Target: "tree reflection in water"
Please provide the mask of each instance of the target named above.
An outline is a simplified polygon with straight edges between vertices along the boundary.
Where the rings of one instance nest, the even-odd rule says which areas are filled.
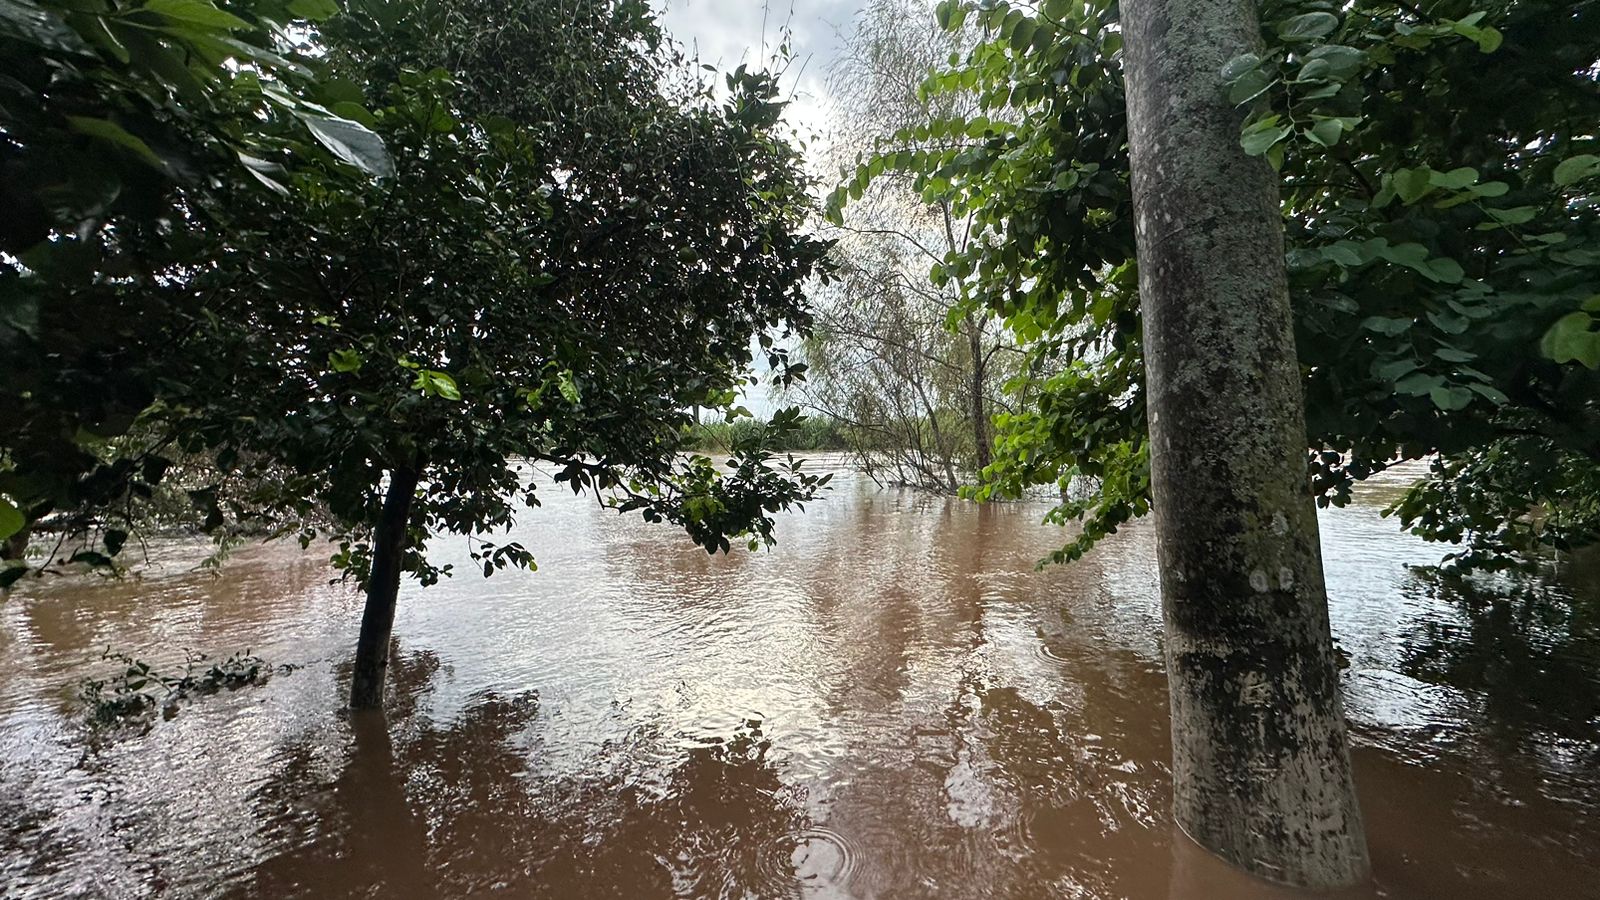
[[[1518,576],[1459,577],[1419,568],[1402,590],[1449,604],[1459,613],[1455,618],[1425,618],[1404,634],[1401,670],[1415,679],[1464,691],[1480,702],[1483,731],[1508,749],[1530,749],[1526,744],[1562,740],[1579,742],[1593,754],[1600,741],[1600,601],[1593,582],[1534,580]]]
[[[796,860],[803,857],[808,823],[802,790],[784,784],[767,756],[770,745],[757,721],[748,721],[732,735],[687,742],[646,724],[600,747],[579,772],[543,773],[529,730],[539,714],[536,695],[479,694],[451,723],[435,723],[419,710],[440,665],[430,653],[395,653],[390,657],[394,691],[388,715],[350,715],[347,750],[335,776],[319,775],[319,749],[312,743],[288,748],[278,773],[254,798],[272,845],[291,848],[257,866],[237,894],[254,897],[408,897],[469,896],[508,889],[514,896],[605,898],[799,896]]]

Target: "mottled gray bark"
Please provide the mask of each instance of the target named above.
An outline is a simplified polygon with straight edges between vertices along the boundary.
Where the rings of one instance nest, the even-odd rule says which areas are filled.
[[[412,468],[399,468],[392,471],[373,541],[373,556],[366,589],[366,599],[356,654],[351,688],[350,705],[352,709],[376,709],[382,706],[391,637],[411,506],[420,475]]]
[[[1368,877],[1368,856],[1352,780],[1335,656],[1332,649],[1315,511],[1308,489],[1303,405],[1285,280],[1283,235],[1275,176],[1263,160],[1245,156],[1238,143],[1241,118],[1226,100],[1220,69],[1235,54],[1260,49],[1256,7],[1250,0],[1124,0],[1122,11],[1153,473],[1174,747],[1175,820],[1197,843],[1252,873],[1301,887],[1354,885]]]

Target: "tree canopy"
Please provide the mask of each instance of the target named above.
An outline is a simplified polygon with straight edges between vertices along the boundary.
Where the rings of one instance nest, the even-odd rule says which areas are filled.
[[[1600,337],[1593,267],[1600,263],[1596,207],[1599,15],[1588,4],[1543,0],[1270,4],[1262,13],[1266,51],[1229,62],[1230,98],[1250,111],[1240,139],[1247,152],[1267,157],[1282,177],[1291,285],[1310,432],[1314,489],[1322,503],[1344,503],[1353,483],[1406,459],[1431,459],[1431,474],[1395,505],[1401,521],[1426,538],[1464,542],[1463,563],[1498,566],[1545,548],[1567,549],[1600,540]],[[1148,456],[1117,4],[1094,0],[1023,7],[1000,2],[943,2],[936,13],[947,28],[978,26],[985,36],[971,51],[928,78],[924,91],[972,93],[978,112],[909,126],[868,157],[831,200],[835,212],[885,172],[911,172],[924,198],[972,214],[985,236],[931,268],[933,282],[961,281],[975,306],[1002,320],[1033,350],[1037,407],[999,418],[995,459],[976,496],[1016,496],[1031,486],[1089,479],[1095,490],[1055,509],[1052,520],[1082,522],[1083,533],[1054,557],[1068,560],[1149,507]]]
[[[780,381],[798,378],[778,339],[810,325],[800,285],[820,269],[827,245],[803,232],[810,186],[778,125],[783,105],[770,75],[742,70],[729,75],[720,101],[657,28],[646,4],[629,0],[441,3],[370,0],[289,29],[262,13],[264,39],[298,81],[279,83],[234,52],[206,61],[216,104],[236,116],[223,125],[261,121],[260,110],[288,108],[303,128],[298,144],[276,134],[194,184],[174,177],[161,184],[166,207],[129,211],[129,225],[103,229],[102,243],[137,264],[73,283],[27,261],[8,266],[8,282],[33,292],[56,291],[59,340],[86,343],[83,379],[60,390],[91,398],[132,384],[116,422],[88,435],[61,421],[60,402],[8,386],[7,402],[52,411],[36,432],[7,432],[5,490],[32,518],[92,502],[113,537],[90,552],[116,552],[124,534],[108,502],[149,489],[179,452],[213,460],[219,481],[190,492],[214,523],[244,515],[308,541],[325,532],[341,543],[336,559],[359,576],[367,572],[385,472],[408,470],[422,479],[410,512],[403,567],[427,581],[442,574],[425,561],[425,538],[441,531],[483,536],[509,523],[523,502],[538,503],[524,461],[554,464],[558,480],[652,519],[677,522],[710,551],[770,539],[771,513],[810,496],[822,480],[772,461],[769,435],[739,445],[727,471],[678,453],[693,405],[728,409],[759,344]],[[84,458],[43,488],[34,460],[48,455],[37,432]],[[528,549],[483,538],[476,556],[486,570],[532,563]],[[91,109],[123,103],[125,86],[107,78],[83,102]],[[58,221],[38,236],[53,253],[73,229]],[[101,332],[121,321],[135,324],[138,341]],[[65,115],[52,92],[37,98],[45,115]],[[34,349],[41,383],[56,358]],[[91,498],[80,491],[102,471],[107,487]],[[113,446],[96,438],[124,434],[137,416],[137,431]],[[321,141],[327,152],[307,153],[305,137]]]

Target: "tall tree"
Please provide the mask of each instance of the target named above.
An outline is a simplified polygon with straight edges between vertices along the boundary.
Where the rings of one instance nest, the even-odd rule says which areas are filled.
[[[1600,10],[1583,0],[1437,0],[1433,2],[1273,0],[1261,8],[1264,48],[1228,61],[1229,96],[1247,109],[1241,144],[1279,169],[1288,242],[1289,279],[1307,403],[1313,485],[1321,504],[1343,504],[1355,483],[1405,460],[1431,459],[1432,472],[1394,509],[1403,524],[1427,538],[1463,545],[1451,554],[1456,565],[1523,565],[1600,539],[1600,302],[1592,290],[1600,256],[1600,138]],[[1135,276],[1123,77],[1123,34],[1116,0],[1014,6],[1001,2],[943,2],[936,13],[952,29],[982,28],[982,38],[959,63],[930,75],[925,91],[973,95],[977,113],[918,123],[906,137],[948,141],[945,154],[880,154],[860,169],[913,174],[913,187],[947,197],[983,236],[933,270],[932,278],[963,281],[964,295],[1007,324],[1030,354],[1039,377],[1019,384],[1032,398],[996,418],[997,452],[980,494],[1011,497],[1037,485],[1078,487],[1049,518],[1081,527],[1054,558],[1068,560],[1149,507],[1149,467],[1142,378],[1142,322]]]
[[[1241,117],[1228,97],[1223,64],[1261,46],[1253,0],[1124,0],[1122,7],[1133,197],[1144,330],[1152,492],[1156,513],[1172,721],[1174,810],[1179,826],[1204,846],[1249,871],[1296,885],[1321,888],[1351,885],[1367,877],[1369,862],[1352,777],[1322,571],[1317,521],[1306,469],[1304,412],[1287,287],[1277,180],[1265,160],[1247,155],[1238,140]]]
[[[771,467],[766,444],[739,445],[731,472],[678,454],[693,405],[726,406],[745,377],[753,344],[808,325],[801,285],[817,269],[826,244],[801,232],[808,201],[797,155],[775,131],[782,109],[773,78],[736,71],[720,104],[681,75],[685,63],[636,0],[398,3],[355,2],[318,36],[336,80],[368,114],[394,156],[394,176],[353,191],[330,170],[300,172],[289,195],[240,206],[205,255],[216,263],[189,283],[226,313],[198,323],[181,356],[192,365],[167,399],[180,412],[171,427],[246,464],[286,469],[272,502],[287,524],[318,506],[332,512],[337,558],[367,590],[350,704],[379,706],[400,579],[408,573],[426,584],[446,573],[426,560],[427,541],[441,531],[469,535],[483,572],[533,565],[532,550],[494,536],[538,498],[526,462],[552,465],[557,482],[653,520],[676,522],[710,552],[770,539],[771,514],[809,496],[820,481],[790,466]],[[782,378],[795,374],[776,349],[768,357]]]
[[[949,255],[965,252],[973,237],[970,217],[953,210],[949,199],[914,188],[911,177],[881,170],[883,177],[861,186],[847,212],[836,207],[831,218],[843,277],[814,295],[818,327],[806,349],[810,370],[805,397],[814,409],[844,425],[859,467],[873,477],[953,494],[992,461],[990,418],[1014,359],[1014,345],[999,324],[963,303],[960,282],[930,283],[925,273]],[[905,130],[929,118],[971,114],[972,98],[951,93],[930,95],[921,88],[927,72],[973,43],[976,33],[948,33],[914,0],[873,0],[862,8],[841,56],[829,74],[830,91],[836,102],[829,138],[830,156],[852,166],[869,153],[943,151],[950,140],[907,140]]]

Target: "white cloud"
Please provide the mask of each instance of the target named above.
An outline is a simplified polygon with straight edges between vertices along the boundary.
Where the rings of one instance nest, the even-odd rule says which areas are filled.
[[[829,102],[826,86],[827,73],[838,55],[863,0],[658,0],[662,24],[666,31],[703,61],[725,71],[743,65],[781,68],[793,100],[786,119],[803,138],[824,133]],[[792,58],[786,63],[776,59],[787,28]]]

